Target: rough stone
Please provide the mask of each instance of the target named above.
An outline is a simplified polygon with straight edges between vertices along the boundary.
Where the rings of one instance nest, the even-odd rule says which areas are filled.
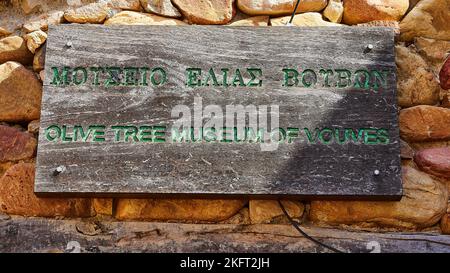
[[[440,107],[449,108],[450,110],[450,94],[444,94],[442,100],[441,99],[441,103]]]
[[[16,62],[6,62],[0,66],[0,121],[16,122],[19,121],[29,121],[39,119],[40,113],[40,108],[42,92],[42,85],[32,71],[27,70],[24,66]]]
[[[178,7],[181,13],[185,16],[189,23],[194,24],[226,24],[232,20],[233,14],[233,0],[204,0],[200,1],[194,0],[172,0],[173,4]]]
[[[94,236],[100,234],[102,231],[101,227],[94,222],[90,221],[85,222],[83,221],[81,222],[77,222],[76,227],[76,229],[79,233],[90,236]]]
[[[39,198],[34,195],[34,182],[35,166],[31,163],[20,163],[11,167],[0,179],[0,211],[9,214],[27,216],[52,217],[60,216],[69,217],[87,217],[91,216],[91,204],[90,199],[49,198]]]
[[[413,159],[403,159],[402,157],[401,162],[401,164],[403,167],[408,166],[413,168],[417,168],[417,167],[414,162]]]
[[[345,0],[344,4],[343,23],[351,25],[362,23],[379,20],[390,21],[399,21],[407,11],[409,4],[409,0]]]
[[[113,211],[113,199],[111,198],[95,198],[92,200],[93,204],[93,208],[96,214],[99,215],[112,215]]]
[[[27,218],[12,216],[11,220],[0,224],[0,232],[2,239],[0,246],[0,252],[4,253],[17,252],[27,252],[52,253],[73,252],[76,245],[67,243],[73,241],[79,242],[81,246],[81,252],[91,256],[96,253],[206,253],[225,253],[221,256],[241,256],[254,257],[253,253],[288,253],[299,262],[310,259],[311,255],[302,259],[302,255],[295,253],[329,253],[324,255],[332,256],[331,251],[314,243],[309,239],[303,236],[290,225],[263,224],[255,225],[227,224],[190,224],[146,222],[122,222],[118,221],[82,219],[99,226],[102,230],[101,234],[90,238],[75,229],[80,220],[76,219],[69,219],[62,221],[51,219]],[[306,233],[346,253],[368,253],[372,248],[367,249],[371,242],[377,242],[381,247],[381,253],[409,253],[413,252],[424,253],[448,253],[449,236],[437,234],[434,229],[416,233],[406,232],[402,233],[380,232],[350,232],[346,230],[323,228],[308,225],[302,227]],[[270,268],[275,268],[279,264],[270,259]],[[199,272],[199,269],[188,268],[186,272]],[[178,267],[179,263],[171,263],[166,267]],[[120,264],[113,257],[109,263],[114,264]],[[412,263],[424,262],[417,257]],[[337,264],[344,266],[351,266],[349,262]],[[192,257],[190,254],[183,254],[177,256]],[[322,267],[323,263],[318,261],[317,266]],[[230,253],[249,253],[235,255]],[[263,269],[255,272],[270,271]],[[228,270],[232,272],[245,270]],[[334,262],[331,267],[337,267]],[[366,263],[372,268],[372,264]]]
[[[16,163],[12,162],[8,161],[10,162],[0,163],[0,177],[3,176],[6,171]]]
[[[39,72],[39,77],[42,82],[44,82],[45,73],[43,69],[42,71]]]
[[[329,0],[328,4],[324,11],[323,12],[324,17],[325,17],[330,21],[336,23],[340,23],[342,19],[344,10],[343,5],[341,0]]]
[[[28,16],[24,14],[20,7],[14,8],[9,5],[11,4],[5,4],[5,0],[1,0],[0,3],[0,36],[7,35],[14,33],[18,33],[24,21]]]
[[[450,140],[450,109],[432,106],[421,105],[400,110],[399,118],[400,136],[404,139],[409,142],[432,141]]]
[[[3,27],[0,27],[0,37],[8,35],[12,33],[12,32],[7,29]]]
[[[450,0],[421,0],[405,17],[400,23],[401,33],[400,39],[404,41],[412,41],[414,37],[422,37],[443,40],[450,40],[450,23],[449,25],[450,17]]]
[[[46,48],[45,44],[37,50],[34,56],[33,63],[33,69],[35,72],[39,72],[43,70],[45,65],[45,58]]]
[[[28,20],[23,26],[24,31],[28,33],[31,32],[39,30],[47,31],[49,25],[57,25],[62,23],[65,21],[64,16],[64,12],[62,11],[51,11],[53,12],[46,13],[38,16],[38,17]]]
[[[269,16],[255,16],[251,17],[235,21],[229,24],[229,26],[268,26],[269,18]]]
[[[108,12],[110,8],[107,3],[91,3],[91,4],[75,8],[68,9],[64,14],[64,18],[69,22],[74,23],[103,23],[108,16]]]
[[[21,0],[21,4],[22,10],[26,13],[24,14],[28,14],[39,9],[43,3],[43,0]]]
[[[450,148],[434,148],[421,150],[416,153],[414,159],[415,162],[420,169],[425,172],[439,177],[450,178]]]
[[[411,147],[417,151],[419,150],[435,148],[450,147],[450,141],[428,141],[426,142],[413,142],[409,143]]]
[[[0,1],[0,37],[2,36],[11,34],[14,31],[14,27],[17,26],[14,19],[10,14],[12,9],[11,8],[8,2],[9,1]]]
[[[438,75],[443,64],[447,56],[450,52],[450,41],[445,41],[426,38],[420,37],[414,38],[414,44],[417,49],[417,51],[423,58],[433,70],[434,74]]]
[[[22,131],[17,128],[1,125],[0,126],[0,162],[15,161],[31,158],[33,157],[36,151],[37,144],[37,140],[30,133]]]
[[[240,10],[245,13],[251,15],[285,15],[292,14],[295,8],[296,0],[274,0],[270,1],[260,0],[237,0],[237,5]],[[296,12],[298,13],[309,12],[315,12],[323,10],[327,5],[327,0],[302,0],[299,5]]]
[[[142,6],[146,12],[154,13],[163,16],[175,18],[181,17],[181,13],[178,10],[172,3],[170,0],[140,0]]]
[[[8,61],[14,61],[19,62],[25,65],[29,64],[33,61],[33,56],[27,47],[26,42],[22,37],[16,36],[6,37],[0,40],[0,64],[4,63]]]
[[[450,89],[450,58],[447,58],[442,67],[439,74],[440,85],[442,88],[447,90]]]
[[[227,200],[185,199],[120,199],[117,201],[115,217],[120,220],[154,220],[171,221],[175,220],[182,221],[202,221],[213,222],[222,221],[229,218],[234,215],[243,207],[247,204],[247,200]]]
[[[404,159],[413,159],[415,152],[414,150],[407,142],[400,139],[401,154],[401,158]]]
[[[253,16],[246,14],[242,12],[238,9],[236,9],[235,13],[232,19],[229,23],[230,24],[236,21],[237,21],[250,18],[251,17]]]
[[[166,18],[158,15],[142,13],[130,11],[124,11],[115,15],[106,21],[104,25],[187,25],[182,21],[171,18]]]
[[[384,228],[409,229],[420,229],[432,226],[437,223],[444,214],[447,208],[448,195],[447,190],[440,182],[434,180],[426,174],[405,165],[402,170],[403,174],[403,181],[404,193],[401,201],[311,201],[310,217],[313,222],[322,225],[350,225],[361,228],[373,227]]]
[[[141,4],[139,0],[109,0],[108,3],[109,7],[110,7],[113,9],[125,10],[140,11],[142,10]]]
[[[43,44],[44,44],[47,38],[47,34],[43,31],[42,30],[38,30],[33,32],[32,32],[25,35],[25,39],[27,42],[27,46],[31,53],[32,52],[34,54],[36,50],[37,49]]]
[[[0,177],[4,175],[4,174],[9,168],[15,164],[14,162],[7,162],[3,163],[0,163]]]
[[[287,223],[288,221],[287,217],[284,214],[277,200],[249,200],[249,213],[250,219],[252,224],[273,223],[278,223],[282,222]],[[304,206],[302,202],[296,201],[291,201],[283,200],[282,203],[290,217],[295,219],[299,219],[302,217],[304,210]]]
[[[237,213],[231,217],[223,221],[218,222],[218,223],[223,224],[231,224],[246,225],[250,225],[251,223],[249,215],[249,209],[248,207],[244,207]]]
[[[450,205],[448,210],[446,214],[442,217],[440,224],[441,232],[444,234],[449,234],[450,236]]]
[[[313,12],[309,12],[307,13],[299,14],[295,15],[293,19],[292,24],[296,26],[340,26],[342,25],[323,20],[322,15],[319,13]],[[284,16],[286,17],[271,18],[270,21],[272,26],[285,26],[289,21],[291,16]]]
[[[27,131],[32,134],[36,134],[36,136],[39,132],[40,121],[38,120],[34,120],[30,122],[27,127]]]
[[[436,105],[439,101],[439,95],[440,91],[439,84],[437,80],[425,61],[412,47],[407,47],[400,45],[395,46],[397,73],[398,105],[402,107],[408,107],[425,104],[430,105]]]

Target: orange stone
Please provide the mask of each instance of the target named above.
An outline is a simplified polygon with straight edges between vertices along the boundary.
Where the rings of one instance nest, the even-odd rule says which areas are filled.
[[[442,67],[439,74],[440,85],[442,88],[447,90],[450,89],[450,58],[447,58]]]
[[[34,187],[35,165],[32,163],[20,163],[10,167],[0,179],[0,211],[9,214],[28,216],[51,217],[61,216],[68,217],[87,217],[92,216],[90,199],[53,198],[38,198],[34,193]]]
[[[450,147],[444,147],[442,148],[434,148],[421,150],[416,153],[414,157],[414,160],[418,167],[425,172],[437,176],[446,178],[450,178]]]
[[[399,120],[400,135],[404,140],[414,142],[427,141],[450,140],[450,109],[433,106],[422,105],[400,110]]]
[[[218,200],[196,199],[119,199],[117,202],[115,217],[121,220],[159,220],[168,221],[172,220],[185,221],[201,221],[214,222],[226,220],[234,215],[247,204],[247,200]]]
[[[16,62],[6,62],[0,66],[0,121],[14,122],[25,121],[39,120],[42,91],[42,85],[34,73],[26,68],[22,65]]]
[[[16,36],[12,36],[0,39],[0,64],[10,61],[14,61],[19,62],[24,65],[31,64],[33,58],[33,54],[28,50],[26,41],[22,37]]]
[[[33,136],[33,135],[27,132],[21,131],[19,129],[12,127],[0,125],[0,162],[12,161],[16,161],[30,158],[34,156],[36,150],[37,144],[37,140]]]
[[[403,197],[400,201],[312,201],[310,209],[310,219],[317,224],[329,226],[350,225],[360,228],[380,228],[410,229],[414,230],[428,227],[436,225],[447,210],[448,195],[447,188],[441,183],[435,180],[425,173],[419,171],[409,166],[403,166],[402,170],[403,176],[403,188],[404,192]]]
[[[234,12],[233,7],[233,0],[205,0],[201,1],[195,0],[173,0],[172,2],[177,6],[180,11],[187,19],[191,24],[226,24],[231,21]]]

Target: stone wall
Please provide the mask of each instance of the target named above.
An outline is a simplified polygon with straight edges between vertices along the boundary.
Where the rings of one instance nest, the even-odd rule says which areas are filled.
[[[251,224],[267,223],[282,224],[288,223],[276,201],[252,200],[141,199],[37,198],[33,192],[35,157],[37,144],[45,49],[48,25],[76,23],[115,25],[168,25],[207,24],[237,26],[277,26],[286,24],[295,4],[295,0],[207,0],[203,1],[191,0],[56,0],[7,0],[0,2],[0,212],[4,214],[56,218],[101,217],[110,221],[118,220],[167,221],[175,222]],[[396,34],[396,61],[398,69],[398,97],[400,130],[402,145],[404,195],[400,202],[362,201],[283,201],[291,216],[311,225],[336,227],[346,229],[413,231],[438,228],[443,233],[450,234],[450,208],[448,204],[450,185],[450,91],[450,59],[446,58],[450,50],[450,0],[302,0],[292,26],[335,26],[346,24],[356,27],[391,26]]]

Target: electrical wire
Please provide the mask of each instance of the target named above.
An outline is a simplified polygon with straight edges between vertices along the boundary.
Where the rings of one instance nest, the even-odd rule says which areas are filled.
[[[298,6],[300,2],[300,0],[297,0],[295,7],[290,19],[288,24],[290,24],[288,25],[292,24],[293,19],[296,13]]]
[[[307,234],[306,232],[302,230],[297,222],[293,220],[287,212],[284,206],[281,202],[282,201],[278,200],[278,203],[283,212],[288,219],[289,221],[295,229],[299,231],[305,238],[325,248],[337,253],[344,253],[344,252],[326,244],[322,242],[321,242]]]
[[[310,236],[300,228],[299,224],[292,219],[287,212],[280,200],[278,200],[279,205],[287,218],[294,228],[300,232],[304,237],[318,245],[337,253],[343,253],[343,252],[333,247],[323,243]],[[287,25],[292,25],[292,22],[298,8],[300,1],[301,0],[297,0],[297,1],[290,19]]]

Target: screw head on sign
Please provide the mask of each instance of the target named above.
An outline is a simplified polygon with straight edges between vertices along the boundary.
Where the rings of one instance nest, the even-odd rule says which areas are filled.
[[[58,175],[62,173],[66,170],[66,167],[62,165],[58,166],[54,171],[53,174],[54,176]]]
[[[377,168],[375,171],[374,169],[374,175],[377,176],[381,173],[380,172]]]
[[[374,46],[371,44],[369,44],[365,47],[364,52],[365,53],[367,53],[373,50]]]

